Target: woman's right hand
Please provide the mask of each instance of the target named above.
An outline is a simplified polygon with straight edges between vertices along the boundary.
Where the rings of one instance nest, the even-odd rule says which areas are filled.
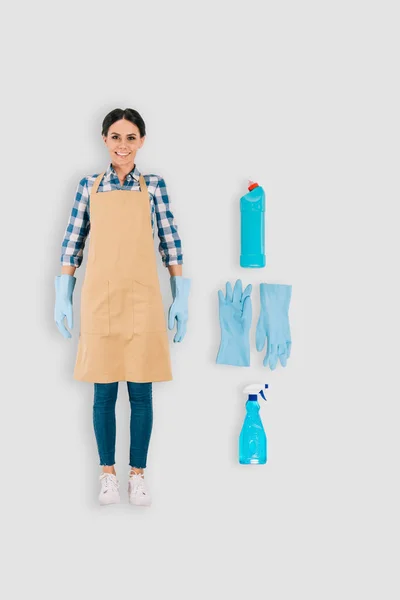
[[[71,338],[71,333],[65,328],[64,320],[66,317],[68,326],[72,331],[73,325],[73,307],[72,298],[76,280],[74,276],[70,274],[63,273],[60,275],[55,277],[55,284],[56,296],[54,317],[58,328],[62,335],[66,338]],[[75,269],[74,267],[70,267],[71,269]],[[65,268],[70,268],[68,267],[62,267]]]

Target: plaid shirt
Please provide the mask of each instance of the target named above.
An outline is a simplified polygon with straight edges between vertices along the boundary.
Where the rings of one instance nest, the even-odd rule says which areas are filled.
[[[183,264],[183,258],[180,238],[172,213],[164,179],[154,174],[143,175],[149,192],[152,229],[154,238],[155,222],[157,222],[158,234],[160,240],[159,249],[163,263],[166,267],[170,265]],[[90,229],[89,200],[90,190],[98,174],[83,178],[78,185],[74,203],[62,244],[61,265],[78,267],[82,264],[84,246]],[[98,187],[98,192],[106,192],[116,190],[129,190],[140,191],[139,177],[140,173],[136,165],[127,176],[122,187],[113,167],[110,163]]]

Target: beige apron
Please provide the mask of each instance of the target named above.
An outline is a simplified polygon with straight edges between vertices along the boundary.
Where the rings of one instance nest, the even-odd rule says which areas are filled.
[[[87,266],[81,297],[81,326],[74,378],[83,381],[105,383],[120,381],[143,382],[167,381],[172,379],[168,339],[158,276],[150,213],[149,197],[144,178],[140,175],[140,191],[119,190],[97,193],[104,172],[95,179],[90,196],[90,233]]]

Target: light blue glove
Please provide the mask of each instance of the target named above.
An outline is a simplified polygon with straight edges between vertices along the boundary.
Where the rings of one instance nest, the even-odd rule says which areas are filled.
[[[191,281],[189,278],[185,278],[181,276],[172,276],[170,279],[170,283],[173,301],[169,309],[168,320],[168,326],[171,331],[175,324],[175,318],[177,322],[177,330],[173,340],[175,342],[181,342],[183,339],[186,333],[188,317],[188,300]]]
[[[251,325],[252,315],[251,293],[252,289],[252,284],[248,285],[242,293],[242,280],[237,280],[235,284],[233,292],[230,282],[226,282],[226,297],[221,290],[218,291],[219,305],[219,317],[221,332],[221,341],[216,361],[219,364],[224,364],[236,366],[250,366],[250,356],[249,333]]]
[[[64,318],[66,317],[69,328],[73,329],[73,315],[72,296],[76,281],[76,279],[73,275],[63,274],[55,277],[55,286],[56,294],[55,311],[54,315],[57,326],[62,335],[66,338],[71,338],[71,334],[66,328],[64,324]]]
[[[267,349],[263,364],[274,370],[279,359],[283,367],[285,367],[291,351],[291,337],[289,319],[288,315],[292,289],[292,285],[272,284],[261,283],[260,286],[260,299],[261,305],[259,318],[256,330],[256,347],[258,351],[262,351],[267,338]]]

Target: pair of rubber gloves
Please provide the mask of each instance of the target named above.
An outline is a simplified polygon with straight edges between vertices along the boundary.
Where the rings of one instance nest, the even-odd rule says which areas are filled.
[[[221,290],[218,291],[219,305],[219,316],[221,331],[221,341],[217,357],[216,364],[225,364],[237,366],[250,366],[250,350],[249,335],[252,318],[252,310],[251,297],[252,285],[248,285],[243,292],[241,280],[237,280],[233,290],[231,284],[227,281],[225,297]],[[261,352],[267,342],[267,347],[263,365],[275,369],[279,359],[283,367],[286,366],[291,350],[291,337],[289,319],[288,315],[292,289],[290,285],[260,283],[260,313],[256,331],[256,349]]]
[[[188,300],[191,280],[180,276],[171,276],[170,283],[173,301],[169,309],[168,320],[168,326],[171,331],[177,321],[177,330],[174,337],[174,342],[181,342],[186,334],[188,315]],[[71,331],[73,327],[73,293],[76,281],[74,276],[66,274],[55,276],[55,287],[56,293],[55,312],[54,316],[58,329],[65,338],[71,338],[71,334],[65,326],[65,318]]]

